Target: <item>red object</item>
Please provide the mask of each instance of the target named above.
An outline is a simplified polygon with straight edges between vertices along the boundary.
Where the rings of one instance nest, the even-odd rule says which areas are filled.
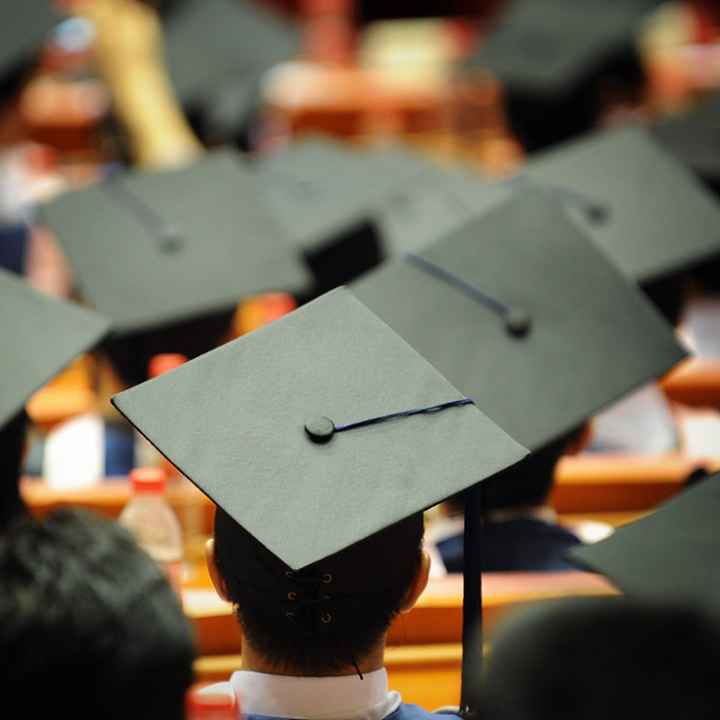
[[[240,715],[234,695],[216,692],[203,693],[200,688],[191,688],[187,695],[186,710],[186,720],[236,720]]]
[[[188,359],[185,355],[178,353],[164,353],[153,356],[150,361],[148,367],[148,377],[153,378],[173,370],[185,363]]]
[[[134,493],[164,494],[166,485],[166,473],[164,469],[160,468],[144,467],[146,468],[136,468],[130,474],[130,481]]]

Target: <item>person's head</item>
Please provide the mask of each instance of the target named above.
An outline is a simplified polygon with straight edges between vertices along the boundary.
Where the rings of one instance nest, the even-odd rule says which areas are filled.
[[[8,422],[0,428],[0,536],[14,519],[25,514],[25,507],[21,498],[19,484],[22,468],[26,438],[27,416],[25,411],[21,411]]]
[[[133,718],[182,719],[185,692],[193,680],[192,668],[195,652],[191,630],[176,597],[159,567],[137,546],[129,534],[117,524],[80,510],[60,510],[41,520],[30,518],[15,523],[0,541],[0,685],[6,707],[20,707],[24,716],[37,719],[57,714],[110,719]]]
[[[375,669],[372,658],[379,654],[381,664],[386,631],[396,615],[411,608],[427,583],[429,559],[422,549],[423,514],[416,514],[354,545],[304,569],[294,573],[223,511],[218,508],[215,521],[214,542],[208,544],[208,563],[218,592],[234,604],[245,642],[244,653],[248,651],[262,660],[263,666],[285,674],[321,676],[349,673],[356,667],[366,670]]]
[[[491,644],[492,650],[483,677],[484,716],[491,720],[559,720],[570,719],[597,720],[650,717],[660,720],[698,720],[717,716],[720,706],[720,630],[716,621],[690,608],[652,605],[621,597],[575,599],[538,604],[512,616],[498,629]]]
[[[167,353],[177,353],[191,359],[210,351],[226,340],[231,328],[235,308],[202,316],[195,319],[181,322],[165,328],[139,332],[106,341],[103,348],[114,371],[124,386],[132,387],[147,380],[149,364],[154,356]]]
[[[519,463],[505,471],[483,482],[482,487],[482,512],[504,509],[539,506],[545,504],[552,489],[557,465],[563,455],[572,455],[582,450],[590,435],[590,425],[586,423],[561,436],[528,456]],[[461,514],[464,510],[464,495],[457,495],[446,503],[451,514]]]

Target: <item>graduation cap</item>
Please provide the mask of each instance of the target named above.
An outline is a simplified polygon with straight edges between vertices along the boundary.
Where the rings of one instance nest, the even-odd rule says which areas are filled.
[[[383,259],[383,248],[376,221],[377,209],[391,190],[393,179],[371,165],[363,153],[331,140],[317,137],[305,140],[259,159],[256,164],[259,179],[265,191],[268,203],[293,239],[297,251],[303,256],[315,278],[315,295],[350,281],[378,264]]]
[[[712,258],[720,253],[720,205],[690,172],[653,141],[645,129],[633,127],[594,134],[586,139],[575,141],[537,156],[525,167],[524,175],[532,180],[579,193],[607,212],[593,222],[573,209],[573,215],[615,262],[627,277],[644,284],[668,278]]]
[[[468,71],[487,70],[494,74],[503,85],[511,128],[527,150],[531,152],[587,131],[595,125],[600,114],[602,85],[608,83],[624,87],[640,86],[644,81],[644,71],[633,39],[643,16],[653,2],[628,0],[513,0],[500,15],[497,25],[465,63]]]
[[[128,356],[119,362],[127,371],[116,368],[128,383],[145,380],[147,359],[158,352],[179,352],[193,358],[218,343],[239,299],[265,291],[302,291],[310,282],[299,258],[294,255],[288,239],[263,202],[256,178],[233,151],[225,149],[211,153],[187,167],[172,170],[119,172],[86,189],[64,195],[41,208],[41,219],[55,232],[71,263],[80,292],[86,301],[113,321],[117,348]],[[143,350],[126,341],[130,337],[142,339]],[[179,329],[168,343],[168,334],[174,327]],[[133,365],[141,357],[141,368]]]
[[[51,0],[24,0],[20,2],[6,2],[0,12],[0,88],[3,94],[11,93],[14,81],[27,64],[45,44],[51,32],[62,18]]]
[[[566,211],[544,193],[527,189],[470,222],[460,230],[402,261],[391,262],[357,282],[353,288],[355,294],[516,439],[532,450],[537,450],[586,421],[594,413],[643,383],[662,375],[686,355],[670,328],[643,297],[568,216]]]
[[[720,568],[717,561],[720,548],[720,538],[717,531],[717,520],[720,509],[720,475],[715,475],[684,491],[649,515],[619,528],[608,538],[603,541],[571,550],[568,558],[582,568],[603,574],[625,594],[636,599],[664,602],[688,602],[716,613],[720,603]]]
[[[39,389],[78,355],[96,345],[108,331],[109,321],[94,312],[72,304],[51,298],[36,291],[19,277],[0,269],[0,324],[3,350],[0,354],[0,428],[20,412],[32,394]]]
[[[282,564],[278,582],[285,582],[285,572],[297,572],[334,555],[520,461],[527,453],[346,289],[340,288],[269,325],[113,398],[113,405],[196,485]],[[361,591],[354,571],[342,578],[327,591],[337,593]],[[475,575],[465,594],[478,600],[479,584]],[[468,622],[479,619],[479,605],[472,607]],[[474,644],[468,657],[476,658],[479,648]]]
[[[655,123],[651,128],[652,135],[660,144],[682,163],[689,167],[716,195],[720,196],[720,91],[711,95],[686,112],[667,117]]]
[[[170,78],[178,96],[205,140],[234,140],[243,130],[259,102],[259,85],[262,75],[273,66],[296,56],[299,52],[300,36],[298,29],[260,4],[249,0],[178,0],[169,7],[164,19],[165,56]]]

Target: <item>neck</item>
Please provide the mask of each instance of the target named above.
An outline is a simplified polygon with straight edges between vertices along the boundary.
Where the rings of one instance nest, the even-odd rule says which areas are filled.
[[[351,664],[323,672],[306,672],[291,663],[274,663],[270,661],[254,648],[244,637],[242,657],[242,669],[267,674],[300,677],[335,677],[351,675],[357,675],[358,669],[362,675],[384,668],[384,638],[368,653],[361,658],[357,658],[357,668]]]

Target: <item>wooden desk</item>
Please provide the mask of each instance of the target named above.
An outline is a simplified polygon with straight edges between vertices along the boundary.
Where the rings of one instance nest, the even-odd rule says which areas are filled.
[[[590,573],[489,573],[483,576],[484,627],[491,628],[507,612],[527,602],[569,595],[586,595],[609,594],[615,592],[611,585],[601,577]],[[397,618],[391,627],[388,636],[388,646],[439,645],[462,642],[462,580],[460,576],[452,575],[431,582],[413,610]],[[200,656],[235,655],[241,651],[242,641],[241,633],[229,604],[220,600],[212,589],[196,587],[184,590],[184,610],[194,625]]]
[[[662,381],[661,387],[670,400],[690,406],[720,408],[720,360],[710,359],[690,358],[681,364]]]
[[[647,510],[669,499],[681,489],[686,478],[694,469],[709,464],[704,462],[674,454],[658,456],[606,455],[585,455],[563,458],[558,467],[556,482],[551,497],[551,503],[559,513],[605,513],[622,511],[631,512]]]

